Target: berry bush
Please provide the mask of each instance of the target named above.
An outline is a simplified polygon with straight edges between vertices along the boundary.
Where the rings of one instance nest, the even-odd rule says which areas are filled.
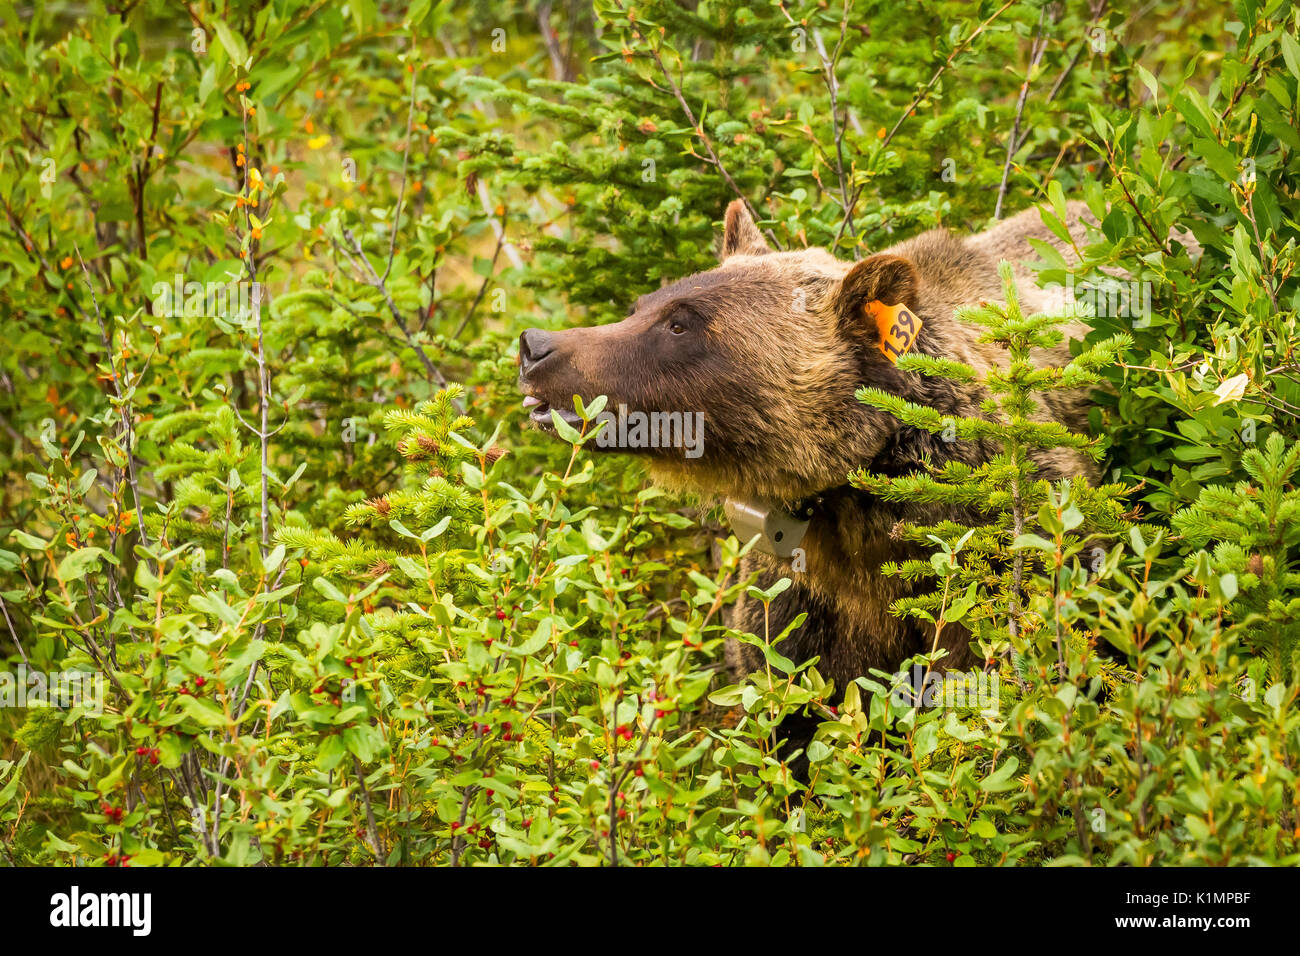
[[[505,2],[64,3],[0,4],[1,117],[0,582],[0,860],[9,865],[912,864],[916,865],[1300,863],[1297,467],[1300,13],[1289,3],[965,3]],[[582,428],[558,421],[559,442],[529,429],[515,384],[519,331],[611,320],[659,283],[711,266],[722,209],[741,197],[775,246],[822,245],[851,260],[937,225],[975,231],[1032,204],[1061,233],[1065,197],[1084,199],[1097,222],[1073,263],[1042,244],[1042,283],[1126,282],[1144,308],[1097,309],[1068,369],[1042,374],[1020,360],[989,376],[989,420],[951,422],[867,388],[858,396],[914,427],[995,441],[1003,453],[986,468],[851,477],[877,494],[969,506],[980,522],[899,529],[934,555],[887,568],[929,588],[894,608],[935,628],[966,625],[987,662],[982,673],[930,681],[921,707],[893,674],[872,673],[841,689],[781,651],[784,633],[737,633],[726,622],[737,595],[771,603],[789,581],[762,591],[738,572],[743,551],[715,505],[651,487],[635,459],[589,451],[604,399],[574,403]],[[964,316],[1016,356],[1062,340],[1060,317],[1021,315],[1011,287],[1005,303],[975,304]],[[1074,435],[1031,419],[1042,392],[1065,387],[1095,390],[1090,434]],[[1036,480],[1029,452],[1057,445],[1092,456],[1105,472],[1097,486]],[[774,740],[782,719],[805,712],[819,722],[800,774]],[[97,692],[45,707],[8,704],[56,674]],[[767,667],[737,683],[722,664],[726,638],[760,647]],[[969,381],[975,370],[911,357],[913,371]],[[936,653],[908,663],[933,678]]]

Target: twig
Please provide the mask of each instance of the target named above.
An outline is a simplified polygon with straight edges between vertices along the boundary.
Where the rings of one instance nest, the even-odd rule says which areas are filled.
[[[1042,58],[1047,46],[1047,40],[1043,30],[1046,12],[1044,7],[1040,12],[1036,35],[1031,47],[1031,55],[1024,81],[1021,85],[1012,129],[1008,140],[1006,157],[999,187],[995,206],[994,219],[1000,219],[1015,152],[1020,146],[1020,129],[1032,77]]]
[[[881,150],[887,148],[913,110],[929,92],[943,75],[952,65],[957,57],[964,52],[983,31],[1015,3],[1015,0],[1008,0],[986,19],[967,37],[957,44],[927,82],[903,111],[894,125],[881,142]],[[855,189],[836,237],[837,242],[842,235],[866,185],[862,184]]]
[[[555,78],[560,81],[566,81],[570,79],[566,59],[558,43],[550,24],[552,9],[552,0],[544,0],[539,5],[537,11],[537,19],[540,35],[550,57]]]
[[[639,746],[630,759],[625,762],[622,772],[617,778],[611,775],[608,792],[608,808],[610,821],[609,844],[610,866],[618,866],[617,837],[617,816],[616,797],[623,783],[644,751],[657,719],[652,717],[643,732]],[[618,750],[615,745],[615,755]]]
[[[1014,4],[1014,0],[1009,0],[984,21],[966,38],[959,43],[950,53],[944,62],[899,117],[894,126],[888,133],[882,142],[882,149],[888,146],[912,111],[929,92],[955,60],[993,21]]]
[[[1070,61],[1054,83],[1046,99],[1045,103],[1052,103],[1079,62],[1086,46],[1086,41],[1081,41]]]
[[[504,227],[496,213],[484,179],[478,179],[476,192],[485,215],[497,238],[503,240],[503,249],[514,268],[522,268],[523,262],[518,252],[505,236]],[[475,109],[487,116],[491,117],[495,115],[490,102],[475,98],[472,103]],[[451,43],[443,37],[439,37],[449,59],[454,59],[457,54]]]
[[[7,604],[4,599],[2,594],[0,594],[0,611],[2,611],[10,633],[14,643],[24,664],[28,665],[29,661],[17,634],[13,623],[8,611]]]
[[[426,370],[428,377],[437,383],[440,388],[446,388],[448,383],[444,375],[430,359],[423,349],[414,339],[400,312],[397,308],[383,278],[377,274],[350,228],[344,228],[343,235],[370,277],[370,284],[381,293],[393,318],[407,343],[415,352]],[[459,412],[463,413],[464,407],[458,399],[452,402]],[[351,253],[344,251],[352,262],[356,262]],[[344,249],[336,243],[336,247]]]
[[[74,241],[74,248],[88,288],[111,372],[110,378],[118,401],[118,408],[123,428],[129,479],[135,499],[137,524],[142,543],[146,549],[150,547],[150,542],[143,518],[142,501],[135,464],[133,425],[131,421],[131,406],[124,396],[112,353],[112,342],[101,313],[89,271],[79,251],[79,247]]]
[[[376,854],[379,865],[384,867],[386,858],[383,845],[380,841],[369,793],[365,784],[364,775],[358,758],[354,754],[353,759],[354,769],[363,797],[367,820],[367,830],[372,849]]]
[[[260,445],[260,555],[265,558],[269,547],[269,421],[270,380],[265,357],[264,329],[262,319],[261,289],[258,285],[254,246],[257,240],[252,237],[251,204],[246,198],[243,209],[249,234],[246,265],[250,286],[257,344],[257,356],[260,428],[256,431]],[[243,193],[248,194],[250,169],[252,158],[248,149],[247,106],[244,102],[243,117],[244,161],[243,168],[244,172]]]
[[[852,4],[852,0],[846,0],[840,25],[839,35],[833,53],[828,54],[819,30],[811,29],[814,46],[819,58],[830,101],[830,111],[833,138],[836,150],[836,161],[835,170],[839,184],[840,196],[839,203],[845,214],[848,230],[853,231],[852,215],[849,211],[848,179],[846,175],[843,148],[843,139],[848,126],[846,113],[846,122],[840,123],[838,97],[839,89],[835,68],[845,41]],[[791,25],[802,29],[802,24],[797,24],[782,1],[779,5],[782,13]]]
[[[485,295],[489,284],[495,271],[495,267],[504,243],[504,231],[498,238],[489,269],[488,273],[485,277],[474,300],[466,314],[452,335],[452,339],[458,339],[466,327]]]
[[[523,261],[514,245],[506,237],[504,225],[496,212],[487,189],[484,179],[478,179],[476,190],[483,211],[496,236],[503,244],[503,249],[514,268],[523,268]]]
[[[637,38],[644,41],[649,54],[655,62],[697,136],[698,136],[708,155],[702,158],[715,168],[735,195],[741,200],[752,217],[757,221],[762,218],[748,198],[740,189],[718,156],[709,137],[705,131],[701,120],[697,120],[694,112],[687,102],[679,84],[674,81],[671,74],[658,51],[636,25],[629,20],[632,31]],[[772,244],[780,249],[780,244],[771,230],[764,230]],[[626,15],[627,11],[621,0],[612,0],[620,11]]]
[[[1245,76],[1235,90],[1229,102],[1220,115],[1219,120],[1221,125],[1236,106],[1243,94],[1254,78],[1261,63],[1262,53],[1254,58]]]
[[[1260,259],[1262,283],[1269,297],[1274,314],[1278,312],[1279,308],[1277,297],[1271,281],[1272,271],[1266,276],[1263,271],[1268,259],[1259,229],[1253,206],[1254,186],[1253,182],[1242,191],[1245,197],[1245,203],[1242,208],[1252,227],[1253,234]]]
[[[224,778],[232,770],[234,759],[228,755],[222,764],[220,771],[217,775],[214,790],[215,795],[213,813],[212,842],[212,856],[218,855],[220,850],[219,842],[220,838],[219,829],[221,813],[221,803],[224,787]],[[249,695],[259,669],[260,661],[255,660],[252,664],[233,715],[233,723],[237,725],[243,715]],[[258,623],[251,643],[262,641],[270,617],[264,616]],[[275,591],[279,586],[287,569],[287,564],[282,561],[277,577],[268,590]]]
[[[410,155],[412,151],[411,136],[415,103],[416,81],[418,71],[413,64],[409,64],[411,71],[410,93],[401,179],[399,190],[399,194],[394,212],[390,240],[390,247],[383,279],[387,279],[391,272],[395,251],[397,235],[407,182],[407,174]]]
[[[840,33],[833,56],[828,57],[819,30],[812,30],[815,47],[822,62],[827,84],[831,108],[832,133],[836,149],[836,170],[840,188],[841,202],[850,232],[854,229],[851,210],[847,209],[848,201],[848,191],[843,148],[843,140],[847,124],[839,122],[838,111],[838,83],[835,73],[835,66],[844,42],[851,5],[846,2],[840,28]]]
[[[1142,212],[1124,180],[1120,171],[1115,164],[1115,156],[1113,144],[1106,142],[1107,164],[1111,170],[1125,195],[1127,203],[1133,210],[1142,224],[1165,255],[1172,255],[1172,251],[1168,247],[1165,240],[1161,239],[1150,222]]]

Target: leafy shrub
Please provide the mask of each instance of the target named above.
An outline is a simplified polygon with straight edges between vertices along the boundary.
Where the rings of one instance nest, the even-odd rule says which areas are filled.
[[[787,864],[1297,863],[1296,460],[1297,16],[1289,3],[1148,6],[1144,14],[1036,3],[833,6],[597,2],[591,10],[484,0],[473,16],[431,5],[238,3],[192,15],[157,2],[114,11],[43,2],[0,45],[7,91],[0,300],[8,346],[1,355],[0,648],[9,672],[102,674],[102,704],[0,710],[0,857],[12,864],[367,864],[588,863]],[[735,596],[774,600],[737,573],[743,549],[708,506],[648,488],[634,462],[585,452],[602,399],[576,408],[589,426],[554,443],[526,430],[517,406],[513,341],[523,327],[612,319],[634,294],[711,264],[714,227],[727,200],[744,197],[775,245],[822,244],[855,258],[936,224],[973,229],[1035,201],[1059,235],[1065,195],[1081,195],[1097,222],[1073,265],[1042,245],[1041,282],[1104,290],[1071,371],[1036,373],[1013,361],[983,419],[952,423],[958,434],[1002,446],[987,470],[853,480],[884,495],[963,502],[973,519],[905,531],[937,546],[933,560],[892,569],[935,587],[896,611],[969,626],[990,660],[982,674],[950,675],[919,708],[899,675],[868,673],[838,696],[810,663],[782,655],[782,633],[736,634],[725,622]],[[1035,392],[1099,384],[1090,437],[1030,422]],[[1029,446],[1068,446],[1101,458],[1105,481],[1051,486],[1034,478]],[[1055,317],[1019,316],[1014,301],[970,311],[1015,356],[1051,338]],[[803,711],[821,720],[800,781],[775,747],[782,719]],[[725,638],[758,645],[768,666],[740,683],[719,672]],[[861,397],[917,428],[947,427],[931,413],[867,390]],[[959,378],[970,370],[913,357],[914,371]]]

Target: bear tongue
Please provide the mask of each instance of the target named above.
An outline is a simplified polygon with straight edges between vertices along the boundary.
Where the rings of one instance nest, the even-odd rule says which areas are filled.
[[[529,395],[524,397],[522,404],[524,408],[529,408],[536,405],[540,405],[544,404],[540,399],[531,395]]]
[[[552,406],[544,401],[531,408],[529,415],[531,420],[549,430],[553,430],[552,411]],[[571,426],[575,428],[581,427],[582,421],[574,411],[556,409],[560,417]]]

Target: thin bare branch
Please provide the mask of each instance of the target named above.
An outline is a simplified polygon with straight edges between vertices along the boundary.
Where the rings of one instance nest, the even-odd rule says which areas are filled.
[[[1041,61],[1047,47],[1047,39],[1044,32],[1046,7],[1040,11],[1039,21],[1031,48],[1030,58],[1024,81],[1021,85],[1012,129],[1008,138],[1006,157],[998,190],[994,214],[995,221],[1001,218],[1003,204],[1009,183],[1009,177],[1015,154],[1021,145],[1020,131],[1031,82],[1035,72]]]

